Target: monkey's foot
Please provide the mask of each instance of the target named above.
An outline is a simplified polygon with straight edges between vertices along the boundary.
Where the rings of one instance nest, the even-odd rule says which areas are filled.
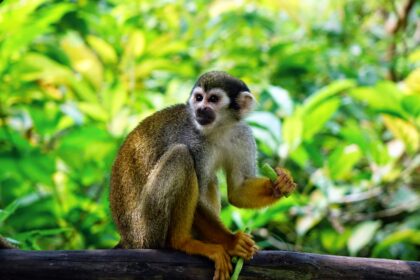
[[[291,192],[293,192],[296,187],[296,183],[294,183],[293,179],[289,171],[285,169],[278,167],[275,170],[278,176],[276,181],[273,184],[273,196],[276,197],[288,196]]]
[[[242,232],[239,232],[235,234],[233,242],[228,250],[229,255],[233,256],[237,256],[245,259],[246,260],[250,260],[256,252],[258,248],[250,235],[246,233]]]
[[[215,265],[215,273],[213,279],[214,280],[226,280],[230,279],[230,274],[232,271],[232,265],[230,261],[230,258],[228,254],[224,248],[220,245],[214,245],[212,249],[212,251],[207,254],[210,259],[214,261]]]

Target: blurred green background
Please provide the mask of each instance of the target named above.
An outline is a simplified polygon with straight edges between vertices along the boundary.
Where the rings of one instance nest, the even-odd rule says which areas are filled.
[[[233,230],[249,227],[262,249],[281,249],[344,255],[420,260],[420,47],[420,3],[411,0],[295,1],[170,1],[119,1],[115,0],[87,1],[5,0],[0,5],[0,210],[0,234],[18,242],[24,249],[66,249],[111,248],[118,242],[118,236],[110,217],[108,194],[110,170],[118,148],[125,136],[141,119],[166,106],[186,101],[195,79],[207,70],[223,70],[244,80],[252,90],[259,102],[257,109],[248,119],[258,143],[259,163],[286,166],[300,185],[296,193],[267,209],[244,211],[228,205],[224,190],[222,219]]]

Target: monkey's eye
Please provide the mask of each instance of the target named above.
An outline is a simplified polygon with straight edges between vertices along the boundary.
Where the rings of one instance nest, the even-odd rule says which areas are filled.
[[[197,101],[199,102],[203,100],[203,95],[199,94],[195,95],[196,102]]]
[[[219,97],[215,95],[212,95],[211,97],[210,95],[209,102],[215,103],[219,101]]]

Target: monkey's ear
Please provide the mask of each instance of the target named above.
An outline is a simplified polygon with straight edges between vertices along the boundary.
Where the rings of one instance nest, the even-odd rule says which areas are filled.
[[[240,108],[240,110],[239,112],[241,117],[243,117],[252,111],[256,103],[254,96],[251,93],[247,91],[243,91],[242,93],[241,91],[237,99],[238,104]]]

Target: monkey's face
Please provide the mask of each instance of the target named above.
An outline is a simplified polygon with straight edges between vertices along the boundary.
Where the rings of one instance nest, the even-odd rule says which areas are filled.
[[[197,123],[201,126],[206,126],[208,127],[220,120],[222,116],[224,109],[225,111],[229,104],[229,99],[226,93],[222,89],[218,88],[211,89],[207,93],[203,88],[199,87],[195,87],[191,95],[189,103],[193,111],[194,116]]]
[[[231,76],[224,72],[219,72],[215,71],[206,73],[199,78],[191,93],[189,104],[195,121],[197,126],[207,131],[212,128],[220,125],[229,124],[241,120],[248,112],[252,110],[254,103],[254,99],[247,86],[242,81]]]

